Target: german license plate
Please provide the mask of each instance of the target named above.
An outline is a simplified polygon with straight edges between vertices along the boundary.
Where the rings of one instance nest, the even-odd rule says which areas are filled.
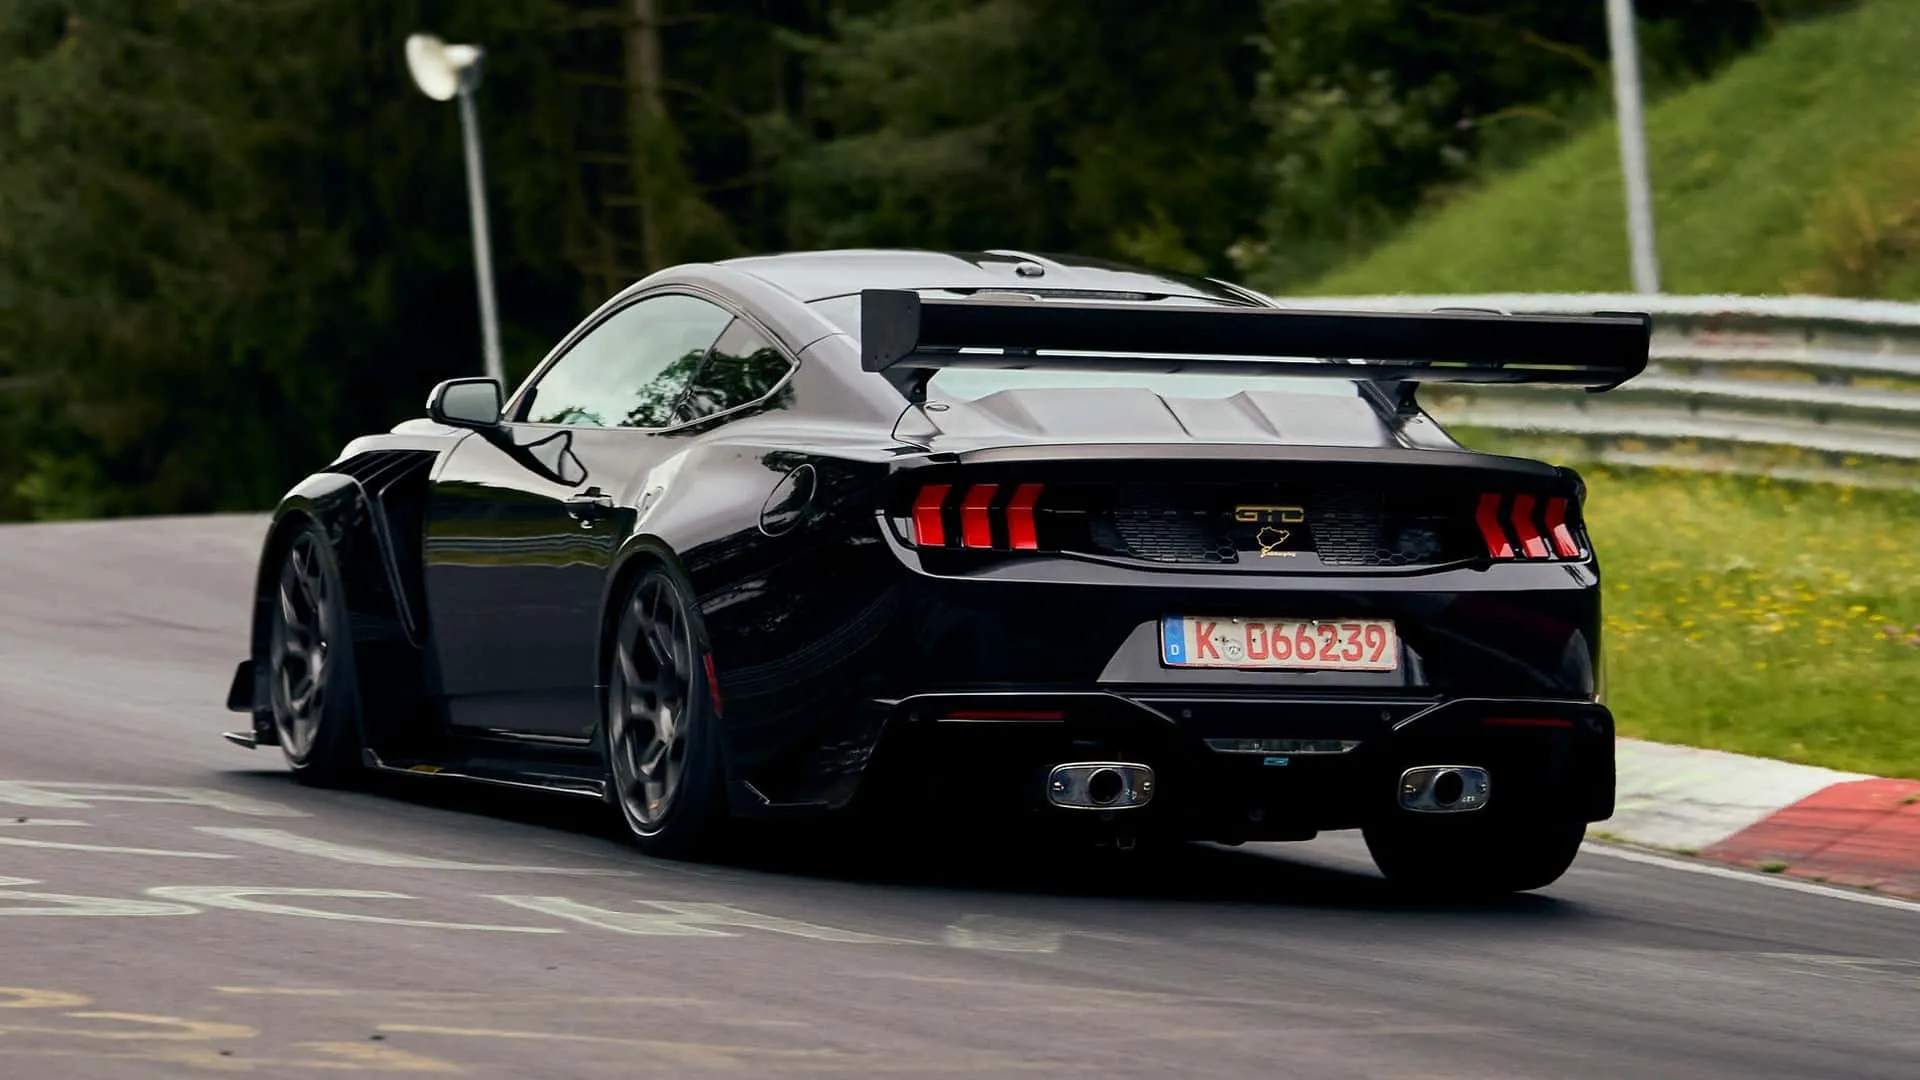
[[[1169,616],[1162,620],[1163,663],[1168,666],[1254,669],[1396,671],[1399,651],[1394,623],[1382,620],[1272,620]]]

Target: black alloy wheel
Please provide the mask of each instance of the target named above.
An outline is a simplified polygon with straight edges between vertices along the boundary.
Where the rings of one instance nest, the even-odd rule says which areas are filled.
[[[310,522],[297,530],[285,546],[272,604],[268,648],[270,705],[279,743],[295,777],[305,783],[329,787],[346,782],[359,771],[361,747],[358,690],[348,618],[339,571],[323,533]]]
[[[648,569],[634,584],[618,614],[610,650],[605,735],[613,798],[634,840],[648,853],[672,857],[693,857],[714,840],[725,817],[723,779],[712,685],[709,678],[704,630],[689,602],[690,591],[663,565]]]

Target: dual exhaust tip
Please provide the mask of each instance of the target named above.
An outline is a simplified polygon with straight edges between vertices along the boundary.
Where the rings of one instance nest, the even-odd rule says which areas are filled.
[[[1144,764],[1121,762],[1077,762],[1057,765],[1051,770],[1047,782],[1047,798],[1052,805],[1072,809],[1115,810],[1138,808],[1147,804],[1153,797],[1155,780],[1152,768]]]
[[[1107,810],[1135,809],[1149,804],[1155,792],[1154,770],[1148,765],[1125,762],[1073,762],[1054,766],[1047,777],[1047,799],[1052,805],[1072,809]],[[1409,768],[1401,776],[1398,795],[1401,808],[1418,813],[1460,813],[1483,809],[1490,796],[1490,776],[1487,769],[1475,766],[1435,765]]]

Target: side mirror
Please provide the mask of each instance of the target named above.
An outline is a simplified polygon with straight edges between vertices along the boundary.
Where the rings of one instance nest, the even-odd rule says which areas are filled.
[[[502,390],[498,381],[490,378],[460,378],[441,382],[431,391],[427,404],[428,416],[436,423],[472,428],[490,428],[498,425],[502,417]]]

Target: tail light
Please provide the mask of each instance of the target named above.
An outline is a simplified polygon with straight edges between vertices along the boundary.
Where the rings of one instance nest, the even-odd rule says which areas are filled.
[[[1529,494],[1484,493],[1479,498],[1475,520],[1490,557],[1496,560],[1579,559],[1585,554],[1569,520],[1570,499],[1560,496],[1542,498]]]
[[[978,483],[967,485],[931,484],[921,487],[912,506],[913,543],[918,547],[957,547],[994,550],[1038,550],[1040,545],[1036,510],[1045,488],[1039,483],[1006,484]],[[957,530],[948,526],[957,522]]]
[[[928,547],[945,546],[946,534],[944,523],[943,505],[951,489],[951,485],[937,484],[923,487],[914,501],[912,519],[916,545]]]

